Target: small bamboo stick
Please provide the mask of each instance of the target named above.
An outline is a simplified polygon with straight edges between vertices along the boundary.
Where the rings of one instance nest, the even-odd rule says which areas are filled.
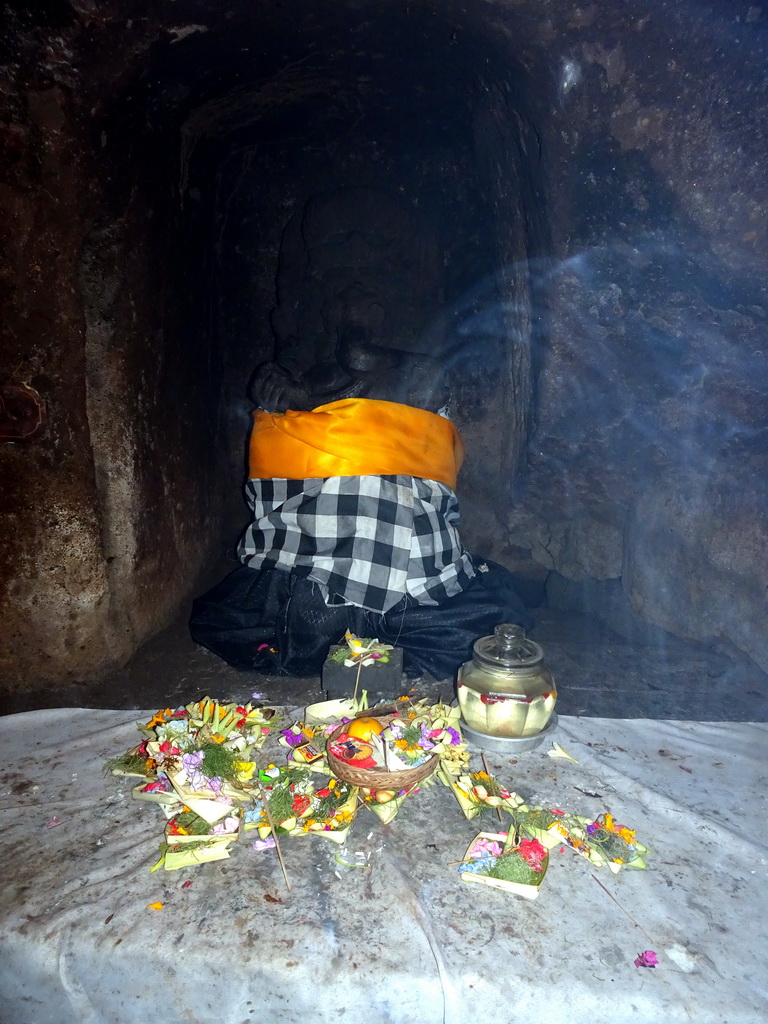
[[[485,773],[490,777],[491,775],[485,754],[484,753],[481,755]],[[496,810],[499,822],[502,822],[503,820],[502,814],[500,808],[497,806]]]

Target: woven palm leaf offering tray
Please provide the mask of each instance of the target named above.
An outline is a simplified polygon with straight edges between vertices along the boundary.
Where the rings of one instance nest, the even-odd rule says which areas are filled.
[[[367,695],[364,691],[360,698],[346,704],[339,721],[337,701],[326,702],[336,713],[323,719],[323,705],[314,705],[312,709],[313,724],[301,721],[282,731],[280,743],[290,749],[289,759],[357,787],[359,795],[359,806],[368,806],[385,824],[392,820],[407,797],[438,777],[438,770],[447,765],[461,766],[468,763],[469,756],[458,726],[460,708],[440,702],[432,704],[402,696],[397,701],[367,708]]]
[[[156,805],[164,820],[159,859],[149,869],[173,870],[227,858],[236,847],[275,851],[288,889],[290,885],[281,841],[310,834],[343,845],[360,809],[371,811],[385,824],[392,822],[407,800],[437,782],[450,789],[467,821],[487,815],[496,817],[496,829],[478,832],[461,859],[445,866],[463,881],[484,884],[532,899],[538,896],[553,846],[571,850],[591,864],[617,872],[623,867],[644,868],[647,849],[606,810],[591,819],[557,808],[530,806],[492,775],[482,754],[483,770],[474,770],[460,727],[460,707],[440,701],[434,703],[405,697],[369,708],[365,691],[358,696],[315,704],[288,726],[277,708],[235,703],[223,704],[207,697],[175,709],[166,707],[138,726],[141,742],[105,764],[113,775],[133,777],[132,797]],[[569,756],[554,743],[551,756]]]

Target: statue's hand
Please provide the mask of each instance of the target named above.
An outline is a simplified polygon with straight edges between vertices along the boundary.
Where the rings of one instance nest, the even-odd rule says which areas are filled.
[[[289,409],[302,410],[310,409],[312,405],[307,389],[293,378],[288,371],[277,363],[269,362],[258,368],[251,381],[249,392],[252,399],[257,406],[271,412],[284,412]]]

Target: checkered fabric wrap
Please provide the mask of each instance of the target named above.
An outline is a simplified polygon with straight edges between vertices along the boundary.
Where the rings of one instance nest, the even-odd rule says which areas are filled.
[[[331,477],[324,479],[249,479],[245,492],[254,518],[239,544],[239,560],[252,568],[281,568],[318,582],[328,604],[348,604],[383,613],[398,604],[406,594],[422,605],[435,605],[465,589],[475,574],[471,561],[458,536],[459,511],[456,495],[447,485],[406,475]]]

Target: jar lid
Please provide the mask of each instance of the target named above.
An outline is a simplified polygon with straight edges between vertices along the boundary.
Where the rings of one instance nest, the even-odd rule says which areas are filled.
[[[473,650],[479,660],[495,667],[510,669],[530,667],[543,659],[543,649],[536,643],[526,638],[525,630],[520,625],[504,623],[495,627],[493,635],[480,638],[475,642]]]

